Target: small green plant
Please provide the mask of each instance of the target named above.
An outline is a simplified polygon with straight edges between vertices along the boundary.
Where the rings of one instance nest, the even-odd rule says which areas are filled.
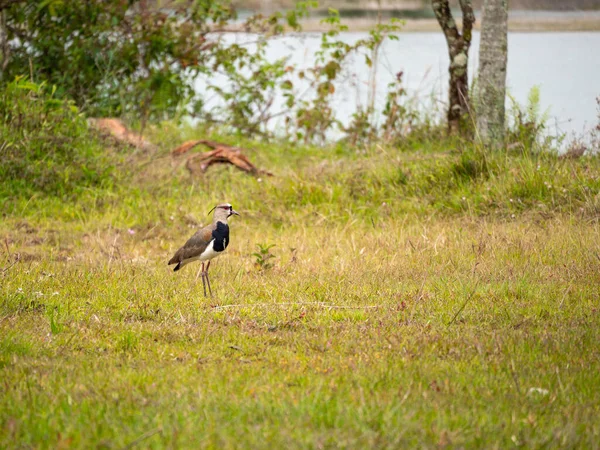
[[[418,108],[414,103],[412,99],[407,98],[407,94],[403,82],[403,72],[401,71],[396,74],[395,80],[388,84],[385,106],[382,113],[383,117],[383,122],[381,132],[381,137],[384,142],[393,143],[398,143],[407,137],[409,133],[415,132],[416,125],[424,126],[427,125],[427,119],[423,120],[419,117]],[[430,130],[425,131],[431,136]]]
[[[556,138],[546,133],[549,117],[549,110],[541,111],[540,90],[539,86],[533,86],[529,92],[526,106],[522,107],[510,94],[508,96],[512,104],[510,111],[511,119],[510,117],[507,136],[509,144],[515,146],[525,153],[537,153],[541,150],[546,150],[550,149],[554,139],[562,140],[560,138]]]
[[[352,119],[349,125],[343,129],[347,136],[347,141],[354,147],[362,145],[367,145],[375,141],[378,136],[378,128],[373,122],[374,110],[371,108],[364,109],[358,108],[356,112],[352,115]]]
[[[50,326],[50,330],[53,335],[59,334],[63,329],[63,324],[59,321],[60,311],[60,306],[55,306],[57,307],[52,307],[47,310],[47,314],[49,321]]]
[[[258,250],[252,254],[256,259],[255,264],[259,270],[266,270],[272,267],[274,264],[270,261],[276,256],[269,251],[276,245],[274,244],[269,245],[267,244],[257,244]]]
[[[132,331],[128,330],[120,335],[117,342],[117,348],[121,351],[126,353],[135,351],[137,347],[139,342],[139,338],[137,334]]]

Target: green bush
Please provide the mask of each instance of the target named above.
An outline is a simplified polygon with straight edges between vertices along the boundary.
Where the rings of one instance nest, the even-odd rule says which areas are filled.
[[[105,184],[110,181],[111,167],[103,151],[101,143],[95,135],[90,131],[86,120],[72,102],[54,97],[55,89],[42,84],[37,84],[18,78],[0,91],[0,198],[16,196],[23,194],[28,195],[38,192],[59,196],[69,196],[83,188]]]
[[[69,98],[90,117],[121,117],[143,124],[190,116],[208,125],[215,125],[229,133],[262,138],[273,138],[275,123],[285,123],[285,137],[307,143],[323,143],[331,133],[340,129],[353,144],[366,144],[376,139],[379,133],[372,107],[355,113],[353,122],[345,128],[336,119],[331,101],[341,76],[355,58],[364,58],[374,77],[378,52],[385,39],[397,39],[395,33],[401,28],[396,20],[374,26],[367,36],[350,44],[340,34],[348,29],[341,24],[338,12],[332,9],[324,22],[326,29],[312,66],[302,67],[293,64],[288,55],[272,60],[269,44],[271,38],[282,35],[286,30],[300,30],[299,20],[319,4],[314,1],[299,1],[284,14],[278,11],[266,16],[257,13],[241,21],[229,0],[193,0],[166,2],[107,0],[68,1],[50,0],[12,0],[0,3],[5,45],[0,45],[0,85],[19,76],[57,86],[56,98]],[[386,140],[398,140],[409,126],[413,127],[418,119],[404,107],[405,94],[400,75],[391,85],[385,113]],[[232,40],[226,31],[243,31],[239,39]],[[205,86],[201,89],[195,88],[198,81]],[[279,105],[278,98],[285,99],[285,105]]]
[[[164,114],[173,115],[184,101],[194,93],[189,79],[201,69],[206,69],[213,54],[212,47],[204,36],[209,30],[209,23],[219,25],[233,17],[227,5],[217,2],[171,2],[170,9],[155,7],[154,2],[110,0],[70,1],[40,0],[24,0],[10,3],[5,10],[10,51],[5,56],[4,81],[24,74],[58,87],[57,96],[71,99],[91,116],[119,116],[129,112],[144,118]]]
[[[193,87],[200,74],[210,81],[218,74],[230,80],[236,90],[220,92],[226,103],[233,103],[230,120],[247,126],[248,118],[255,111],[244,111],[243,107],[264,109],[276,78],[284,75],[283,69],[284,57],[271,65],[264,56],[268,37],[283,32],[283,23],[297,29],[297,15],[303,15],[308,6],[302,4],[284,16],[280,12],[266,18],[256,14],[244,21],[243,30],[260,34],[255,52],[251,46],[228,42],[222,31],[230,26],[235,29],[236,12],[227,0],[160,2],[109,0],[65,1],[14,0],[5,4],[0,1],[0,11],[5,19],[7,36],[5,49],[0,47],[0,81],[9,81],[16,76],[26,75],[32,79],[57,86],[57,97],[72,99],[87,115],[96,117],[125,116],[143,121],[178,117],[182,114],[201,114],[205,100]]]

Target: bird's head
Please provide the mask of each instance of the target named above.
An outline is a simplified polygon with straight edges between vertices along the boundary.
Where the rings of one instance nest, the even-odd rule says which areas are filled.
[[[227,220],[230,216],[235,215],[241,216],[240,214],[234,210],[230,203],[223,203],[214,207],[209,213],[214,210],[214,221],[223,221]]]

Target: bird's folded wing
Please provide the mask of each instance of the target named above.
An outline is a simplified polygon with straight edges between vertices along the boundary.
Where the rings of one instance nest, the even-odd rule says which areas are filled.
[[[188,259],[200,256],[205,250],[212,239],[212,227],[208,226],[198,231],[186,242],[184,246],[179,249],[171,259],[168,264],[173,264],[184,261]]]

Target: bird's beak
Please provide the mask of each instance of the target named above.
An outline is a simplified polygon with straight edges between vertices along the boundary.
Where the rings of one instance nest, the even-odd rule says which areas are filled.
[[[239,213],[237,211],[233,210],[231,210],[230,215],[237,215],[241,217]]]

